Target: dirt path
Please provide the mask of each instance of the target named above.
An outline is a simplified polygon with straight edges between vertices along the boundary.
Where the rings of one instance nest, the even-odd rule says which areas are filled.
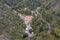
[[[28,16],[20,14],[18,14],[23,21],[24,19],[24,22],[26,26],[25,33],[29,34],[28,35],[28,37],[32,37],[34,33],[34,32],[29,33],[31,32],[29,31],[33,29],[32,28],[30,24],[30,23],[32,20],[32,16]]]

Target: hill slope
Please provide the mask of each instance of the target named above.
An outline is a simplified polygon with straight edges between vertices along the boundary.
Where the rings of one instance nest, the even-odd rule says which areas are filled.
[[[59,4],[60,0],[0,0],[0,36],[3,35],[5,36],[3,37],[7,40],[9,39],[10,40],[60,40],[60,2]],[[23,37],[27,34],[25,32],[24,34],[25,27],[25,23],[24,25],[23,19],[22,21],[18,15],[17,14],[20,13],[26,15],[32,15],[33,17],[33,21],[32,19],[31,25],[33,29],[34,33],[34,37],[31,38],[27,37]],[[23,10],[26,8],[27,8],[27,10]],[[14,11],[12,10],[16,10],[16,13]],[[10,8],[7,7],[7,5],[9,6]],[[4,4],[8,4],[6,5]]]

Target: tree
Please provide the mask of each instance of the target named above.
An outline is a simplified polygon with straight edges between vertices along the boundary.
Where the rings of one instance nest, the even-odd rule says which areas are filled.
[[[39,39],[44,40],[59,40],[60,38],[59,39],[60,35],[60,30],[59,32],[60,26],[60,5],[59,7],[60,3],[59,5],[60,0],[0,0],[0,28],[2,35],[3,35],[7,38],[8,36],[8,39],[13,40],[41,40]],[[21,20],[21,19],[17,14],[20,13],[26,15],[32,15],[33,17],[32,22],[30,23],[33,29],[34,33],[34,37],[30,38],[28,37],[24,38],[25,35],[26,37],[26,34],[24,32],[25,26],[27,25],[25,25],[23,20]],[[14,11],[12,10],[16,10],[16,13]],[[11,8],[8,8],[9,6]],[[8,7],[7,6],[8,4]]]

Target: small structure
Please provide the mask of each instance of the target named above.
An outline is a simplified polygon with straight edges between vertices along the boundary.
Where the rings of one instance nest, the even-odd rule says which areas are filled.
[[[35,32],[30,32],[31,29],[32,31],[32,27],[30,25],[31,19],[32,21],[32,16],[28,16],[20,14],[18,14],[23,21],[24,19],[24,22],[26,26],[25,33],[29,34],[28,35],[28,37],[32,37],[34,33]]]

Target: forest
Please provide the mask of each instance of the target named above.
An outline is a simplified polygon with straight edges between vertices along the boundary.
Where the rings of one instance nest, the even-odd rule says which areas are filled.
[[[0,40],[60,40],[60,0],[0,0]],[[25,26],[24,21],[20,18],[21,17],[17,15],[19,14],[28,15],[33,16],[33,17],[30,23],[30,26],[33,28],[34,36],[30,37],[26,36],[28,35],[23,31],[25,31],[26,25]]]

